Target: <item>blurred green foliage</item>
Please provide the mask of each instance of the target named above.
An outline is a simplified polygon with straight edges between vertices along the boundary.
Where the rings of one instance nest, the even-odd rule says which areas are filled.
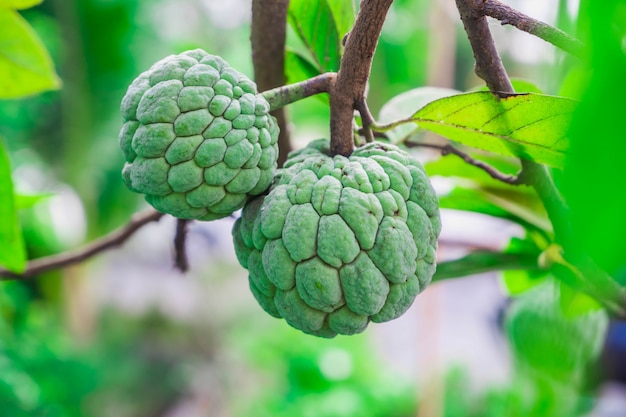
[[[155,337],[150,332],[149,321],[144,320],[135,323],[127,318],[122,322],[114,315],[105,318],[102,325],[110,330],[87,344],[82,345],[67,331],[62,317],[54,307],[42,300],[33,286],[15,282],[3,284],[0,288],[0,406],[3,416],[11,417],[42,416],[66,417],[75,416],[132,416],[153,415],[179,395],[180,364],[175,358],[165,356],[155,348],[156,354],[149,354]],[[167,327],[160,325],[159,333],[167,332]],[[151,383],[158,380],[158,384]]]
[[[622,277],[622,282],[626,284],[625,275],[624,250],[623,237],[626,232],[626,194],[620,191],[626,179],[621,161],[626,153],[622,121],[624,106],[622,99],[626,93],[626,85],[623,81],[623,75],[626,71],[626,53],[623,46],[626,33],[626,2],[619,0],[611,0],[601,4],[591,1],[581,1],[582,31],[583,38],[590,46],[586,71],[591,74],[583,93],[582,100],[571,128],[572,143],[569,163],[564,176],[564,185],[573,213],[577,243],[581,249],[591,254],[599,264],[611,273]]]
[[[342,336],[329,340],[310,337],[274,320],[271,327],[262,332],[251,331],[248,325],[231,335],[233,346],[239,346],[249,365],[256,369],[257,377],[273,388],[263,389],[248,398],[239,410],[239,415],[276,416],[287,416],[356,417],[363,416],[398,417],[415,415],[417,403],[415,386],[410,378],[404,377],[395,370],[386,368],[367,337],[362,335],[346,337]]]
[[[61,281],[58,272],[29,283],[0,284],[0,413],[3,417],[50,416],[130,417],[160,415],[192,392],[195,378],[208,366],[225,389],[223,395],[234,415],[283,416],[415,416],[419,396],[426,391],[387,367],[365,335],[326,341],[310,338],[278,323],[265,328],[245,314],[229,330],[202,328],[202,323],[178,324],[155,313],[137,318],[112,310],[100,312],[91,340],[80,342],[68,328]],[[219,16],[214,2],[178,2],[139,0],[48,0],[20,14],[42,41],[63,81],[63,89],[16,100],[0,100],[0,134],[9,156],[15,182],[14,194],[6,160],[1,162],[0,200],[16,199],[28,255],[32,258],[62,251],[68,246],[54,224],[50,199],[40,197],[71,188],[86,214],[87,238],[99,236],[124,222],[143,203],[126,189],[119,178],[122,159],[116,144],[120,125],[119,102],[131,80],[161,57],[197,46],[219,55],[251,76],[247,14]],[[427,163],[429,174],[453,180],[452,190],[441,198],[442,208],[475,212],[517,223],[525,232],[501,252],[476,252],[439,268],[444,279],[473,272],[509,269],[503,278],[506,290],[515,298],[511,312],[527,311],[524,325],[508,325],[515,366],[511,383],[477,393],[464,369],[453,369],[447,373],[442,394],[443,414],[447,417],[521,416],[572,417],[588,411],[594,393],[586,391],[584,370],[593,364],[603,332],[602,324],[587,325],[582,336],[579,321],[596,313],[598,305],[575,288],[553,283],[550,272],[538,261],[552,244],[553,230],[541,202],[530,188],[509,186],[495,180],[453,155]],[[572,146],[564,176],[553,170],[557,185],[563,186],[574,213],[577,246],[587,251],[614,276],[625,280],[622,239],[626,231],[626,196],[620,192],[624,181],[621,159],[626,150],[621,125],[625,88],[624,1],[581,1],[580,21],[568,13],[565,0],[560,2],[557,23],[568,31],[576,26],[589,46],[589,59],[581,65],[557,53],[556,62],[518,63],[509,50],[502,53],[510,73],[527,75],[549,92],[582,99],[571,127]],[[396,0],[379,44],[370,81],[369,103],[374,113],[398,95],[428,84],[430,26],[426,23],[433,3],[425,0]],[[353,18],[350,1],[327,1],[317,8],[304,1],[292,2],[287,75],[291,83],[338,66],[342,39]],[[307,140],[328,135],[328,100],[308,99],[289,107],[297,147]],[[473,59],[463,31],[457,23],[454,50],[456,58],[454,88],[463,91],[474,88]],[[471,155],[512,176],[520,168],[517,160],[466,148]],[[14,209],[5,203],[0,234],[7,234]],[[539,349],[527,342],[546,336],[561,343]],[[313,19],[321,16],[329,30],[316,33]],[[234,361],[242,361],[248,374],[236,375],[232,369]],[[257,386],[242,392],[236,382],[251,379]],[[517,91],[537,91],[535,84],[517,82]],[[547,306],[554,315],[548,324],[539,311]],[[213,349],[227,351],[232,357],[223,363]],[[415,134],[407,143],[415,145],[424,138],[422,131]],[[580,338],[594,345],[581,355]],[[13,34],[0,24],[0,39]],[[410,116],[419,108],[403,109]],[[439,97],[455,90],[436,91]],[[195,336],[211,343],[197,343]]]

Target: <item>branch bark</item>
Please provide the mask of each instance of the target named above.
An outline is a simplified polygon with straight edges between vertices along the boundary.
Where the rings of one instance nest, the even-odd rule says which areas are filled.
[[[336,73],[328,72],[300,82],[284,86],[280,86],[260,93],[269,103],[272,110],[277,109],[307,97],[318,94],[329,92],[336,79]]]
[[[584,44],[580,41],[563,31],[550,25],[526,15],[511,7],[496,0],[485,0],[482,6],[482,10],[484,14],[500,21],[504,25],[511,25],[519,29],[537,37],[575,56],[580,57],[584,56]]]
[[[186,248],[186,241],[187,237],[188,227],[190,220],[184,219],[178,219],[177,221],[176,232],[174,240],[174,252],[175,250],[174,263],[175,267],[181,272],[187,272],[189,268],[189,264],[188,259]]]
[[[475,60],[475,71],[477,75],[485,81],[490,90],[494,92],[513,93],[514,90],[491,35],[487,20],[481,11],[482,0],[456,0],[457,7],[471,46]]]
[[[330,120],[331,142],[331,155],[350,155],[354,149],[353,126],[354,108],[365,100],[365,92],[370,73],[373,58],[386,16],[393,0],[361,0],[360,9],[353,28],[347,37],[345,47],[336,81],[330,92],[330,101],[331,111]]]
[[[286,84],[285,69],[285,53],[287,14],[289,0],[253,0],[252,7],[251,42],[255,81],[260,92]],[[272,115],[276,117],[280,131],[278,142],[279,150],[278,165],[282,166],[288,154],[292,149],[286,109],[280,108],[273,111]]]
[[[164,214],[149,208],[148,210],[135,214],[129,223],[79,249],[36,259],[29,262],[25,271],[21,274],[17,274],[0,267],[0,280],[5,279],[27,279],[42,273],[76,264],[84,261],[104,251],[121,245],[146,224],[159,220]]]

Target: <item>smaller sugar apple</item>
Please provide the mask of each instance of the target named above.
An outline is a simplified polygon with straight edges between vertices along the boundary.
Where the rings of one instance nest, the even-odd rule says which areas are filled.
[[[300,150],[290,154],[283,168],[278,170],[269,194],[249,200],[232,229],[237,259],[249,272],[249,283],[252,293],[265,311],[304,332],[323,337],[333,337],[337,334],[355,334],[363,331],[370,321],[383,322],[397,318],[409,308],[417,294],[428,285],[434,272],[437,239],[441,229],[437,197],[420,163],[396,146],[375,142],[356,149],[351,156],[329,156],[329,140],[317,140]]]
[[[256,85],[244,75],[232,68],[221,58],[197,49],[164,58],[134,80],[120,104],[124,122],[119,137],[119,143],[126,161],[123,171],[124,182],[132,190],[144,194],[147,201],[159,211],[184,219],[210,220],[225,217],[242,207],[248,197],[263,193],[270,186],[277,164],[278,149],[277,144],[278,129],[275,119],[269,115],[270,106],[263,96],[257,94]]]
[[[596,360],[602,349],[603,337],[608,327],[608,317],[604,309],[591,310],[570,317],[562,313],[560,287],[555,286],[553,282],[549,281],[531,289],[514,299],[507,311],[504,323],[511,347],[517,361],[543,374],[568,383],[572,383],[579,378],[590,363]]]

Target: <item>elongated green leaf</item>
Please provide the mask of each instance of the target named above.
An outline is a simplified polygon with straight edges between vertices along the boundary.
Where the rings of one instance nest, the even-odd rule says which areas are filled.
[[[528,269],[538,269],[537,257],[532,254],[518,253],[506,253],[486,251],[475,251],[459,259],[438,264],[436,272],[432,281],[437,281],[493,271]]]
[[[602,306],[593,298],[581,291],[575,289],[561,281],[559,282],[560,288],[560,304],[561,310],[564,316],[570,318],[586,314],[590,312],[601,310]]]
[[[43,0],[0,0],[0,8],[15,9],[26,9],[42,3]]]
[[[581,14],[587,21],[588,31],[584,40],[593,52],[583,67],[587,74],[577,79],[582,98],[570,130],[572,145],[564,177],[564,193],[571,208],[575,242],[603,268],[612,275],[626,277],[626,263],[624,239],[626,235],[626,195],[624,191],[624,156],[626,152],[626,141],[624,137],[624,97],[626,93],[626,85],[623,81],[623,76],[626,72],[626,51],[624,47],[626,32],[626,17],[623,0],[608,0],[600,2],[589,1],[581,3]]]
[[[477,148],[504,155],[511,155],[562,168],[569,144],[566,134],[577,102],[566,98],[528,93],[513,95],[501,98],[489,92],[474,92],[440,99],[432,102],[416,112],[412,118],[420,127],[430,130],[452,140]]]
[[[352,0],[326,0],[332,14],[338,34],[342,40],[345,35],[350,31],[354,23],[355,17],[355,8]]]
[[[341,41],[343,35],[339,35],[331,9],[326,1],[291,0],[288,11],[288,21],[311,55],[311,57],[320,73],[331,71],[336,71],[339,69],[340,59]]]
[[[496,193],[492,193],[478,188],[462,187],[456,187],[449,193],[439,198],[441,208],[444,208],[474,212],[505,219],[516,223],[529,230],[540,230],[546,232],[551,232],[551,225],[547,218],[536,212],[526,204],[523,203],[525,193],[521,193],[517,196],[515,191],[511,191],[511,196],[516,195],[513,200],[501,197]]]
[[[11,174],[8,157],[4,148],[0,142],[0,203],[0,244],[0,264],[14,272],[19,273],[24,271],[26,263],[26,253],[14,202],[13,189]]]
[[[285,56],[285,68],[287,83],[296,83],[316,76],[321,74],[314,64],[309,60],[298,52],[287,49]]]
[[[55,72],[51,58],[37,35],[29,24],[14,10],[0,8],[0,98],[16,98],[38,93],[48,90],[60,88],[61,83]]]

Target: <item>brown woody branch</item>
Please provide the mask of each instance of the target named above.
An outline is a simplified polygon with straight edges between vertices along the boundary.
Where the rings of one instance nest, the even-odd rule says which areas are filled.
[[[485,16],[482,10],[483,0],[456,0],[457,7],[471,46],[475,60],[475,71],[477,75],[485,81],[490,90],[496,92],[511,93],[515,92],[503,64],[494,42]]]
[[[79,249],[32,260],[28,263],[25,271],[21,274],[14,273],[5,269],[0,268],[0,279],[26,279],[53,270],[58,269],[82,262],[104,251],[121,245],[146,224],[159,220],[164,215],[152,209],[149,209],[134,215],[129,223]]]
[[[175,253],[174,258],[174,264],[177,269],[182,272],[187,272],[189,268],[189,264],[186,249],[186,242],[188,227],[190,220],[184,219],[178,219],[177,221],[176,232],[174,240],[174,249]]]
[[[264,91],[286,84],[285,69],[285,52],[288,0],[253,0],[252,6],[251,42],[255,81],[260,91]],[[272,115],[276,117],[280,131],[278,140],[279,152],[278,163],[281,167],[292,148],[286,111],[283,107],[273,111]]]
[[[511,25],[519,29],[546,41],[568,53],[578,57],[583,57],[584,44],[582,42],[561,30],[524,14],[513,8],[496,0],[484,0],[481,7],[482,13],[498,20],[504,25]]]
[[[393,0],[361,0],[359,12],[354,25],[345,42],[345,47],[336,81],[330,92],[330,99],[331,113],[330,120],[331,142],[331,155],[340,154],[346,156],[350,155],[354,149],[353,128],[353,112],[357,105],[365,100],[366,85],[369,78],[372,62],[384,21]]]

